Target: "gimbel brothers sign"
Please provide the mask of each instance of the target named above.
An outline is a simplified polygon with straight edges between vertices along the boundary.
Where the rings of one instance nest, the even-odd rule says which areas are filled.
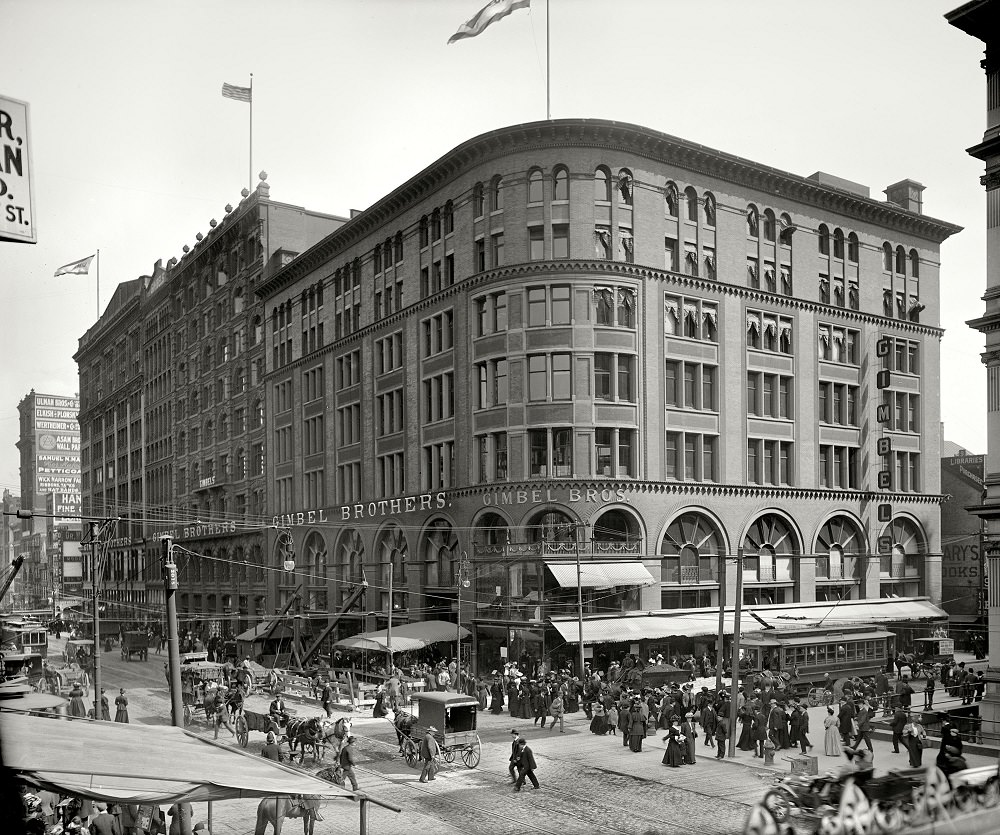
[[[27,102],[0,96],[0,240],[37,244],[37,234],[35,226],[29,136],[29,106]]]

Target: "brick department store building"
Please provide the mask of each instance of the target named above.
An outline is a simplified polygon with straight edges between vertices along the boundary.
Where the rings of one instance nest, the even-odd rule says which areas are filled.
[[[585,644],[638,644],[617,627],[660,611],[694,617],[681,631],[646,630],[642,650],[689,651],[712,645],[721,583],[733,601],[741,553],[745,603],[801,611],[813,603],[866,600],[873,620],[890,603],[899,622],[940,616],[939,346],[939,245],[960,228],[922,214],[922,185],[905,179],[874,200],[866,187],[823,173],[797,176],[645,128],[607,121],[570,119],[504,127],[461,144],[258,285],[266,316],[267,479],[275,524],[289,531],[310,592],[335,609],[362,576],[370,583],[366,605],[382,628],[391,604],[394,622],[457,619],[472,630],[473,665],[487,673],[509,653],[574,658],[578,554],[586,617]],[[356,611],[339,619],[335,639],[373,627],[372,617]],[[877,522],[877,505],[891,503],[891,520]],[[879,437],[891,439],[891,453],[877,454]],[[286,599],[296,578],[289,576],[278,591]]]

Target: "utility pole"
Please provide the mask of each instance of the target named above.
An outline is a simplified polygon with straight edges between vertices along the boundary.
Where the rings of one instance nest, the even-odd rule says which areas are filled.
[[[578,674],[582,682],[584,678],[585,663],[584,648],[583,613],[582,590],[581,563],[579,529],[579,524],[574,527],[574,537],[576,564],[577,582],[577,604],[579,651],[578,664]]]
[[[389,561],[388,582],[388,608],[387,619],[386,646],[388,657],[387,674],[390,678],[393,674],[392,637],[393,605],[393,572],[394,568],[391,556]]]
[[[163,571],[167,616],[168,659],[169,685],[171,697],[171,708],[172,724],[177,727],[184,727],[183,705],[181,685],[179,643],[177,631],[176,594],[178,586],[178,569],[173,559],[172,538],[168,536],[161,539],[163,563]]]
[[[716,664],[716,683],[715,692],[719,695],[722,691],[722,685],[724,661],[724,643],[725,633],[724,629],[725,613],[725,604],[727,581],[726,558],[721,555],[718,559],[719,587],[719,607]]]
[[[462,628],[462,612],[461,608],[462,602],[462,590],[464,586],[466,588],[470,586],[467,552],[463,550],[461,558],[456,586],[457,586],[457,636],[456,659],[456,692],[459,692],[459,685],[462,675],[462,659],[461,648],[462,638],[461,634]]]
[[[95,720],[103,720],[103,715],[101,691],[102,687],[101,650],[99,600],[99,560],[98,556],[99,538],[99,523],[95,521],[88,522],[91,550],[91,572],[93,611],[92,616],[94,636],[94,714]]]
[[[743,547],[738,549],[737,560],[737,577],[736,598],[734,602],[734,632],[732,646],[732,673],[728,749],[727,756],[731,758],[735,757],[737,706],[740,680],[739,657],[741,630],[741,615],[743,591]]]

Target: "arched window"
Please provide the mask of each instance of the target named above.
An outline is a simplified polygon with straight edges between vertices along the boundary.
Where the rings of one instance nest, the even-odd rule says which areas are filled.
[[[661,564],[661,581],[673,583],[713,583],[719,581],[719,557],[725,554],[725,545],[721,532],[710,518],[698,512],[689,512],[676,517],[669,525],[660,544]]]
[[[525,529],[528,542],[565,543],[575,543],[577,524],[571,517],[562,511],[556,510],[549,510],[533,517]]]
[[[842,231],[839,227],[834,230],[834,240],[833,257],[840,259],[844,259],[844,236]]]
[[[600,166],[595,170],[594,179],[594,198],[595,202],[610,202],[611,198],[610,185],[610,172],[604,166]]]
[[[444,234],[447,235],[454,233],[454,215],[453,202],[450,200],[446,202],[443,213],[444,225]],[[391,243],[387,241],[384,248],[385,260],[387,267],[390,263],[391,247]]]
[[[438,519],[433,521],[424,535],[422,552],[426,573],[426,585],[430,586],[447,587],[455,584],[454,567],[457,559],[458,539],[449,522],[443,519]]]
[[[909,254],[910,268],[910,276],[914,278],[919,278],[919,255],[915,249],[911,249]]]
[[[748,206],[746,214],[747,236],[753,238],[757,238],[759,234],[759,213],[757,208],[752,204]]]
[[[884,242],[882,247],[883,251],[883,270],[887,272],[891,272],[893,267],[893,253],[891,245],[887,242]]]
[[[242,288],[237,288],[233,297],[233,304],[234,314],[238,315],[243,312],[245,304],[244,294]]]
[[[672,182],[668,182],[666,186],[664,194],[665,202],[665,207],[667,215],[671,217],[678,217],[678,205],[679,199],[677,186]]]
[[[401,232],[397,232],[393,240],[394,259],[397,264],[403,261],[403,237]],[[480,187],[480,203],[482,198],[481,185]],[[476,216],[481,216],[481,212]]]
[[[497,176],[491,181],[491,211],[498,211],[503,210],[504,206],[503,201],[503,182],[501,177]]]
[[[826,224],[821,224],[818,230],[818,250],[821,255],[830,255],[830,233]]]
[[[698,199],[696,191],[691,187],[685,188],[686,210],[686,216],[688,221],[697,223],[699,218],[698,211]]]
[[[528,204],[541,203],[543,200],[543,186],[544,182],[543,175],[540,169],[533,169],[528,176]]]
[[[236,456],[236,462],[234,476],[237,480],[242,480],[246,478],[247,472],[247,462],[245,449],[241,447],[237,449]]]
[[[259,344],[263,338],[263,325],[261,317],[258,315],[253,318],[252,325],[252,344],[255,345]]]
[[[858,566],[854,556],[865,552],[866,548],[864,534],[853,520],[845,516],[836,516],[824,523],[817,536],[814,551],[816,555],[816,578],[829,579],[856,579]]]
[[[492,548],[500,548],[509,543],[510,537],[509,529],[506,520],[497,513],[487,512],[477,521],[473,537],[474,541],[477,545]]]
[[[905,274],[906,260],[906,253],[902,246],[898,246],[896,249],[895,266],[895,272],[899,274]]]
[[[744,579],[750,579],[762,582],[783,582],[792,580],[792,556],[800,553],[799,543],[795,534],[789,523],[781,516],[768,512],[755,520],[744,538]]]
[[[204,430],[204,442],[206,446],[211,445],[215,442],[214,422],[211,418],[205,421]]]
[[[631,206],[633,202],[633,187],[634,183],[631,171],[627,169],[621,169],[618,175],[617,184],[617,189],[619,196],[619,201],[621,205]]]
[[[634,516],[628,512],[617,508],[604,513],[593,522],[592,535],[595,550],[608,551],[621,550],[623,545],[633,544],[637,546],[641,535],[639,526]]]
[[[364,546],[357,531],[351,531],[342,538],[338,548],[338,563],[341,571],[340,582],[341,588],[340,592],[341,602],[344,602],[353,590],[353,585],[360,583],[364,580],[363,568],[365,553]]]
[[[426,216],[421,216],[419,223],[419,245],[421,249],[427,247],[429,243],[429,231],[428,220]]]
[[[408,609],[407,582],[408,545],[405,536],[399,526],[393,525],[381,533],[375,547],[375,552],[382,589],[380,596],[382,611],[388,611],[389,597],[388,588],[392,585],[392,609],[396,611]]]
[[[431,240],[436,241],[440,240],[442,236],[441,213],[439,209],[435,209],[432,213],[431,218]]]
[[[880,576],[884,579],[919,581],[922,567],[923,557],[926,552],[926,541],[920,528],[914,521],[906,517],[896,517],[882,532],[884,536],[889,536],[893,542],[891,555],[882,555],[880,559]]]
[[[230,433],[230,419],[228,413],[222,412],[219,419],[219,432],[220,440],[225,440],[229,439]]]
[[[792,222],[790,216],[786,213],[782,213],[778,219],[779,235],[779,243],[783,246],[791,247],[792,243],[792,237],[796,228]]]
[[[558,166],[553,173],[553,194],[552,199],[555,201],[564,201],[569,199],[569,189],[568,170],[563,166]]]
[[[483,216],[485,212],[485,196],[484,187],[482,183],[476,183],[473,189],[473,207],[474,217],[478,218]]]
[[[254,417],[254,425],[258,428],[264,426],[265,415],[263,402],[260,400],[256,400],[253,407]]]
[[[707,191],[704,196],[704,204],[703,209],[705,225],[713,228],[716,224],[716,204],[714,196]]]
[[[859,257],[859,241],[857,235],[852,231],[848,236],[847,258],[850,263],[858,263]]]
[[[776,226],[775,215],[770,209],[766,209],[764,213],[764,240],[770,242],[774,242],[776,234]]]

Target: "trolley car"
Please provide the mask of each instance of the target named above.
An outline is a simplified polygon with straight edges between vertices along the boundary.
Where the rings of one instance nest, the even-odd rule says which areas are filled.
[[[478,700],[459,694],[443,692],[415,693],[413,699],[418,711],[417,721],[403,740],[404,757],[408,765],[415,768],[419,761],[419,743],[432,725],[438,731],[433,735],[438,743],[443,757],[447,763],[453,762],[457,752],[468,769],[474,768],[479,764],[481,756],[481,743],[477,732]]]
[[[6,616],[0,622],[0,644],[4,645],[9,652],[18,652],[27,654],[36,653],[43,659],[47,658],[48,636],[46,627],[43,623],[30,618]]]
[[[827,673],[834,684],[834,693],[839,697],[844,681],[853,677],[871,677],[894,656],[895,635],[885,630],[869,625],[853,626],[784,628],[768,629],[746,635],[741,639],[741,672],[745,675],[762,675],[784,680],[793,689],[803,694],[815,691],[814,685],[824,682]]]

